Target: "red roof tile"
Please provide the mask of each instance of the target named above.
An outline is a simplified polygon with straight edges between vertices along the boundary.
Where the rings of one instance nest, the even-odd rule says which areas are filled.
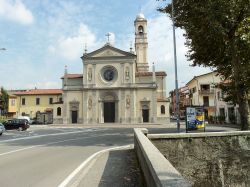
[[[67,79],[68,78],[83,78],[83,75],[81,74],[66,74]],[[61,77],[63,79],[65,76]]]
[[[60,89],[31,89],[33,90],[19,91],[12,93],[15,95],[53,95],[62,94],[62,90]]]
[[[136,72],[135,76],[137,77],[146,76],[152,76],[153,74],[153,72]],[[155,72],[156,76],[164,76],[168,75],[164,72],[163,71],[159,72]]]

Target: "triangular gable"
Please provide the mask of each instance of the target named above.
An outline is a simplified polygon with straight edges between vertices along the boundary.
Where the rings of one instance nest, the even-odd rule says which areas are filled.
[[[124,51],[114,47],[107,44],[105,46],[101,48],[90,53],[84,54],[83,57],[86,58],[90,58],[107,57],[132,57],[136,56],[132,53]]]

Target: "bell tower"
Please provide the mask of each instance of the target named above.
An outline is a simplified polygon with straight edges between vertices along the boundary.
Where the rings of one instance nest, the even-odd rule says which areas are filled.
[[[142,13],[138,14],[135,21],[134,20],[135,32],[135,49],[137,57],[136,66],[137,64],[137,72],[147,72],[149,68],[148,64],[147,53],[148,44],[147,39],[147,21]]]

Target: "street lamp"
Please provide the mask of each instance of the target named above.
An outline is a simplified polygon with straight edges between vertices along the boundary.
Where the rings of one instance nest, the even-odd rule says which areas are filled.
[[[172,0],[172,16],[173,32],[173,39],[174,51],[174,55],[175,71],[175,84],[176,100],[176,114],[177,120],[176,118],[177,124],[177,129],[179,133],[180,131],[180,123],[179,106],[179,100],[178,83],[177,67],[177,63],[176,46],[176,41],[175,32],[174,15],[174,6],[173,1],[175,0]]]

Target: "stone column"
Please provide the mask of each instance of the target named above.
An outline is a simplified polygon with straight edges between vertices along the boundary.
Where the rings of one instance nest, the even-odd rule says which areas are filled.
[[[83,124],[87,124],[87,109],[88,111],[87,104],[87,91],[84,91],[83,94],[83,108],[82,106],[83,112]]]
[[[96,77],[95,78],[96,74],[96,64],[93,64],[93,76],[92,74],[93,80],[92,81],[94,88],[96,85],[96,79],[95,81]]]
[[[151,113],[152,117],[151,115],[151,121],[152,123],[156,123],[157,119],[157,92],[156,94],[157,90],[155,89],[153,89],[152,92],[152,104],[151,108],[152,106],[151,111],[152,111]]]
[[[120,66],[121,70],[120,68],[121,76],[121,85],[125,84],[124,83],[125,78],[124,73],[124,63],[122,63],[120,64],[121,68]]]
[[[130,99],[130,112],[131,122],[129,123],[136,123],[136,115],[137,117],[136,112],[136,101],[137,103],[136,98],[136,90],[131,90],[130,93],[131,98]]]
[[[64,89],[63,98],[63,124],[67,124],[68,122],[68,117],[67,112],[68,108],[67,103],[68,103],[67,98],[67,93]]]

